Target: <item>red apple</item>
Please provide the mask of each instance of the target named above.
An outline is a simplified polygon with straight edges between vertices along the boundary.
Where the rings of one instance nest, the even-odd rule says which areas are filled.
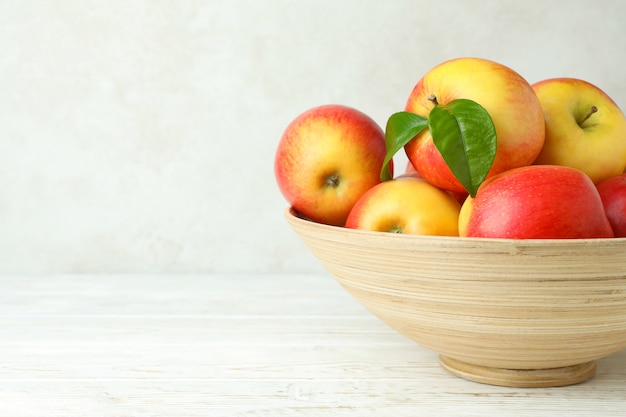
[[[488,176],[514,168],[529,165],[533,162],[541,150],[544,142],[545,126],[542,107],[531,85],[519,73],[501,64],[480,58],[460,58],[447,61],[433,68],[420,79],[413,89],[406,103],[405,110],[427,117],[434,106],[433,96],[438,104],[444,105],[455,99],[470,99],[484,107],[491,117],[497,133],[497,150],[494,162]],[[453,191],[465,191],[448,166],[434,144],[429,129],[425,129],[404,147],[409,159],[424,178],[432,184],[441,188]]]
[[[598,190],[604,206],[606,214],[616,237],[626,237],[626,173],[624,173],[604,180],[597,185]]]
[[[533,165],[510,170],[487,179],[479,188],[475,197],[469,197],[462,206],[459,221],[459,236],[476,237],[527,239],[568,238],[606,238],[614,236],[597,189],[589,177],[581,171],[570,167],[546,165]]]
[[[460,205],[449,193],[430,184],[416,174],[405,174],[394,179],[379,184],[370,189],[356,202],[347,219],[345,226],[349,228],[376,231],[411,234],[430,235],[458,236],[458,221]]]
[[[334,225],[343,225],[354,203],[368,190],[380,182],[380,173],[386,153],[384,132],[374,120],[359,110],[341,105],[329,104],[310,109],[297,116],[286,128],[281,138],[275,155],[274,172],[277,183],[282,194],[295,210],[302,215],[314,221]]]

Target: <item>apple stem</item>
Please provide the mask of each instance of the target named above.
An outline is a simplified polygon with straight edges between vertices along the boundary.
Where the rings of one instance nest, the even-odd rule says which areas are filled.
[[[593,105],[585,116],[579,123],[579,125],[582,125],[586,120],[590,118],[590,116],[598,111],[598,108],[594,105]]]
[[[437,99],[435,95],[433,94],[428,97],[427,96],[427,100],[431,101],[436,107],[439,104]]]

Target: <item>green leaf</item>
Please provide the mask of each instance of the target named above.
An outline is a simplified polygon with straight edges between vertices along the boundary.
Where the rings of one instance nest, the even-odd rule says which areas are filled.
[[[431,111],[428,118],[429,126],[434,143],[451,171],[472,197],[476,194],[478,188],[486,177],[493,164],[497,148],[496,133],[491,117],[485,109],[474,101],[465,99],[456,99],[444,105],[437,104]]]
[[[389,163],[397,152],[401,149],[413,138],[421,132],[424,128],[428,126],[428,119],[416,114],[408,112],[399,112],[391,115],[388,119],[385,132],[386,154],[381,171],[380,177],[382,181],[386,181],[392,179],[392,175],[389,168]]]

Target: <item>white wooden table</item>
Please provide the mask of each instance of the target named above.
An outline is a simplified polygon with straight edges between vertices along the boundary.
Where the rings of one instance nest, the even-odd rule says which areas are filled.
[[[626,350],[598,362],[597,377],[578,386],[544,389],[516,389],[484,385],[452,377],[439,367],[436,354],[392,331],[353,300],[331,277],[324,275],[282,275],[239,276],[211,275],[71,275],[63,276],[0,276],[0,417],[135,416],[465,416],[626,416]]]

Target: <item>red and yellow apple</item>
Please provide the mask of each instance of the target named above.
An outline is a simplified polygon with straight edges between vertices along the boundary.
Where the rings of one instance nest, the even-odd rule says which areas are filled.
[[[544,141],[545,126],[543,112],[539,101],[531,85],[518,73],[506,66],[489,60],[468,57],[453,59],[442,63],[427,72],[414,87],[406,103],[405,110],[427,118],[435,103],[443,105],[460,98],[473,100],[487,110],[492,119],[497,134],[497,152],[488,177],[510,169],[532,164],[541,151]],[[450,191],[464,191],[464,188],[454,175],[435,146],[429,129],[425,129],[405,146],[405,151],[409,159],[424,178],[433,185]]]
[[[626,237],[626,173],[608,178],[598,184],[597,188],[603,203],[607,217],[611,225],[616,237]]]
[[[460,205],[449,193],[434,186],[416,175],[406,174],[394,179],[380,183],[369,190],[356,202],[347,219],[345,226],[349,228],[365,230],[408,234],[458,236],[458,221],[460,209]]]
[[[576,168],[586,173],[591,179],[596,184],[610,177],[623,173],[626,167],[626,118],[618,106],[606,93],[596,86],[583,80],[570,78],[552,78],[532,84],[543,109],[546,127],[545,144],[535,163],[561,165]]]
[[[581,238],[602,238],[614,236],[597,189],[589,177],[581,171],[573,168],[553,165],[532,165],[514,169],[495,175],[481,184],[474,198],[469,197],[462,206],[459,218],[459,235],[465,237],[510,238],[518,239]]]
[[[380,182],[380,173],[386,153],[384,131],[371,117],[356,109],[344,105],[329,104],[310,109],[297,116],[286,128],[277,147],[274,164],[275,179],[282,194],[295,210],[305,217],[317,222],[335,225],[343,225],[352,207],[365,192]]]

